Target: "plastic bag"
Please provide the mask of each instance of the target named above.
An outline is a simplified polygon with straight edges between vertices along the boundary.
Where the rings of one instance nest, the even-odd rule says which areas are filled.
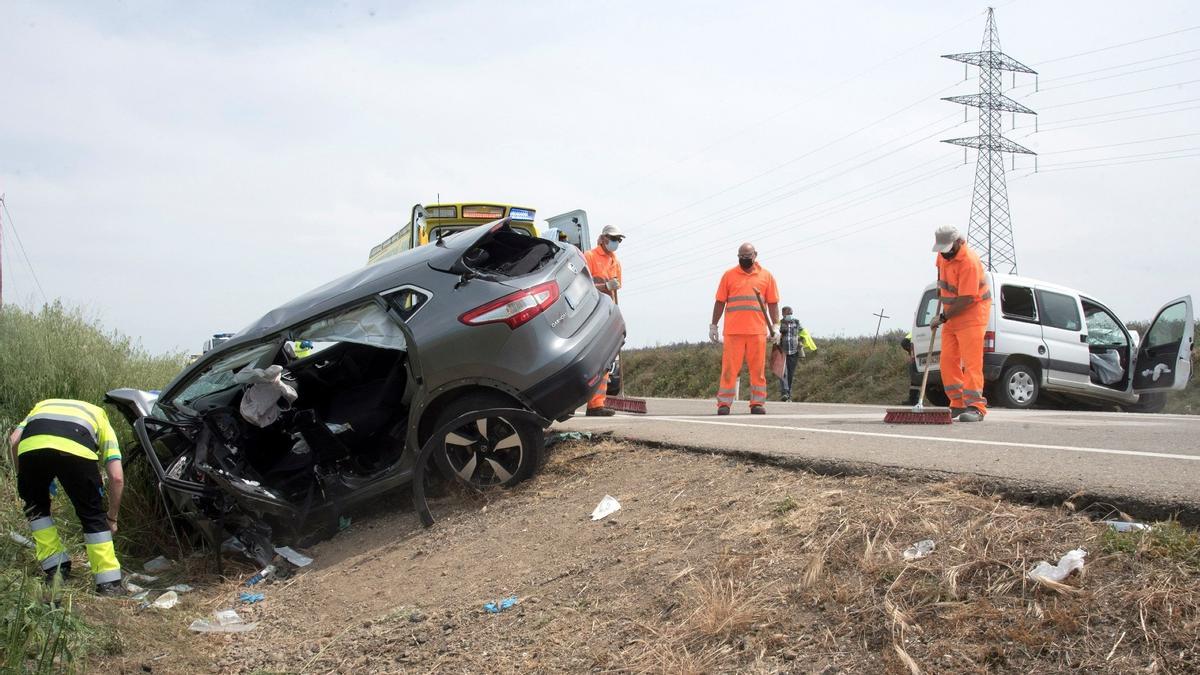
[[[591,514],[591,520],[596,521],[601,519],[619,510],[621,506],[617,499],[607,494],[597,506]]]
[[[1029,578],[1035,581],[1063,582],[1074,570],[1081,570],[1084,566],[1084,558],[1088,553],[1082,549],[1075,549],[1063,555],[1056,566],[1044,561],[1039,562],[1028,574]]]

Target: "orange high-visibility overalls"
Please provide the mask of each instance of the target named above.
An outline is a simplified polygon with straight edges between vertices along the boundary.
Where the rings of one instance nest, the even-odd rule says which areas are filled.
[[[598,288],[611,279],[623,286],[621,265],[614,253],[608,251],[602,246],[598,246],[585,252],[584,256],[590,273]],[[605,372],[594,395],[589,401],[587,407],[591,409],[601,408],[605,406],[609,375]],[[616,293],[601,288],[601,291],[612,298],[615,303],[617,299]]]
[[[749,402],[751,407],[764,405],[767,397],[767,383],[765,375],[766,338],[768,334],[767,322],[755,293],[761,295],[764,304],[779,302],[779,293],[774,276],[756,263],[749,271],[743,271],[739,265],[725,272],[718,287],[715,300],[724,303],[724,343],[721,374],[717,396],[717,408],[731,406],[736,392],[736,383],[743,361],[747,364],[750,382],[750,395]]]
[[[939,277],[939,289],[943,304],[954,298],[970,297],[969,306],[950,318],[942,327],[940,370],[945,391],[952,408],[974,408],[986,416],[987,408],[984,393],[983,356],[984,340],[992,303],[992,295],[983,266],[977,254],[964,243],[954,258],[948,261],[938,253],[936,260]]]

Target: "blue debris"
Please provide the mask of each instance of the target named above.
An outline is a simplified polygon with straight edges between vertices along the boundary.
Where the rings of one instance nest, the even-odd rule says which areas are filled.
[[[253,604],[264,600],[266,596],[262,593],[256,593],[242,592],[239,596],[239,600],[248,604]]]
[[[509,609],[515,606],[519,602],[516,595],[502,599],[499,603],[491,602],[486,603],[483,607],[484,611],[488,613],[495,614]]]

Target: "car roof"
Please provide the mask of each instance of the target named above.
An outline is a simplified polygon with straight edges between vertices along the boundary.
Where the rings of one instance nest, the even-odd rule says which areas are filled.
[[[1045,281],[1028,276],[989,272],[995,285],[1002,285],[1009,284],[1036,287],[1071,295],[1079,295],[1090,298],[1094,297],[1089,294],[1070,287]],[[925,291],[935,288],[936,284],[925,285]]]

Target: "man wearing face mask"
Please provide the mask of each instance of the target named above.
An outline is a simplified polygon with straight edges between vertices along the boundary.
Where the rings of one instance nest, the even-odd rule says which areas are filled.
[[[747,363],[750,382],[750,413],[764,415],[767,390],[765,374],[766,339],[769,330],[758,299],[766,303],[774,329],[772,342],[777,343],[779,339],[778,289],[773,275],[756,263],[757,252],[751,244],[745,243],[738,248],[738,265],[724,273],[718,287],[708,335],[713,342],[721,342],[718,323],[723,313],[725,317],[722,370],[717,396],[717,415],[728,415],[736,392],[736,383],[743,361]]]
[[[991,290],[981,261],[954,226],[941,226],[935,233],[935,244],[932,250],[937,253],[938,283],[942,312],[931,321],[931,327],[940,327],[942,333],[940,371],[953,416],[960,422],[982,422],[987,411],[984,394],[983,357],[984,339],[992,302]]]
[[[597,290],[609,296],[616,304],[618,296],[618,291],[622,285],[622,269],[615,253],[625,236],[616,226],[608,225],[603,228],[596,247],[584,253],[585,260]],[[609,375],[606,371],[595,394],[589,402],[586,411],[586,416],[611,416],[616,413],[605,406]]]

